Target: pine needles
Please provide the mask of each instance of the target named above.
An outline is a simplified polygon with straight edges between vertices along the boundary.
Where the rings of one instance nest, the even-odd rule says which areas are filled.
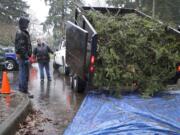
[[[135,14],[130,14],[119,16],[113,16],[109,14],[102,14],[98,12],[94,11],[90,11],[86,15],[96,29],[98,33],[98,42],[97,55],[96,70],[94,78],[94,82],[96,86],[100,87],[104,87],[108,89],[112,89],[121,90],[125,86],[129,87],[133,90],[138,90],[145,96],[153,96],[155,92],[165,89],[168,79],[172,78],[175,74],[175,70],[176,64],[180,59],[179,54],[180,48],[180,44],[173,35],[169,34],[165,32],[164,26],[152,20],[147,19],[139,16]]]

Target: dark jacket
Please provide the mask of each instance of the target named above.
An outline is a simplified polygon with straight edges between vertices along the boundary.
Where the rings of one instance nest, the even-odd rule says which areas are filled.
[[[49,47],[49,46],[44,43],[40,44],[36,45],[38,46],[33,50],[33,55],[35,55],[38,62],[49,62],[50,59],[49,54],[49,53],[53,53],[53,52]]]
[[[15,42],[15,50],[16,54],[19,54],[21,59],[25,59],[26,60],[31,56],[32,52],[32,48],[30,40],[30,36],[28,32],[29,31],[24,30],[20,30],[16,33]]]

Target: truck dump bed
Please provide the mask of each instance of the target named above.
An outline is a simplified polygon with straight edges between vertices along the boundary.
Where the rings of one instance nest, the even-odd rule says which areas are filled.
[[[74,46],[74,44],[82,44],[79,42],[83,41],[84,44],[83,47],[79,45],[76,46],[80,47],[75,49],[79,50],[78,49],[82,51],[84,53],[83,56],[78,54],[72,53],[74,57],[71,57],[67,56],[67,62],[72,70],[74,70],[74,74],[76,74],[79,78],[85,82],[89,82],[86,84],[90,84],[91,86],[91,80],[92,80],[95,68],[94,69],[94,64],[96,60],[96,53],[98,38],[98,34],[93,26],[84,14],[85,11],[94,10],[101,11],[99,12],[105,13],[109,12],[115,15],[121,15],[125,14],[134,13],[140,16],[142,16],[149,19],[153,19],[151,17],[141,12],[134,9],[120,8],[116,8],[98,7],[80,7],[82,8],[77,8],[75,14],[75,21],[74,23],[75,25],[71,27],[75,27],[77,26],[81,28],[86,32],[88,33],[87,35],[87,42],[85,41],[86,39],[83,37],[76,37],[76,41],[79,41],[75,43],[74,40],[72,40],[68,37],[73,34],[70,32],[66,34],[68,44],[67,45],[67,55],[70,48],[73,48],[69,46]],[[177,30],[170,27],[166,27],[167,32],[169,32],[173,34],[179,38],[180,40],[180,32]],[[69,61],[76,61],[78,57],[80,61],[80,57],[83,57],[83,65],[79,66],[78,62],[73,63]],[[179,78],[180,74],[177,74],[177,76],[175,76],[175,79]],[[76,35],[76,32],[73,33]],[[161,22],[159,21],[159,23],[163,23]]]

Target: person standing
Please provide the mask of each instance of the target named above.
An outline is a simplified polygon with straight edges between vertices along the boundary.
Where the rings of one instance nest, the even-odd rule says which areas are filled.
[[[30,94],[28,90],[29,71],[29,62],[28,60],[32,53],[32,48],[30,38],[29,32],[27,30],[29,23],[29,19],[25,17],[20,17],[19,22],[19,29],[16,33],[15,40],[15,50],[18,61],[19,67],[19,91],[20,91],[27,94],[31,98],[33,98],[33,95]]]
[[[33,54],[36,58],[38,63],[40,72],[40,76],[41,82],[44,82],[44,67],[45,69],[48,81],[51,81],[51,77],[49,69],[49,64],[50,58],[49,53],[52,53],[53,55],[53,52],[48,45],[41,41],[43,40],[39,39],[41,38],[37,39],[37,46],[35,49],[34,47]]]

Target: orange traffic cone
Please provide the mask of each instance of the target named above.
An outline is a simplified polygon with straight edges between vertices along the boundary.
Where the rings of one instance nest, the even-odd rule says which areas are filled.
[[[2,84],[2,88],[1,86],[0,93],[3,94],[10,94],[11,91],[9,81],[7,74],[7,72],[5,71],[3,71]]]

